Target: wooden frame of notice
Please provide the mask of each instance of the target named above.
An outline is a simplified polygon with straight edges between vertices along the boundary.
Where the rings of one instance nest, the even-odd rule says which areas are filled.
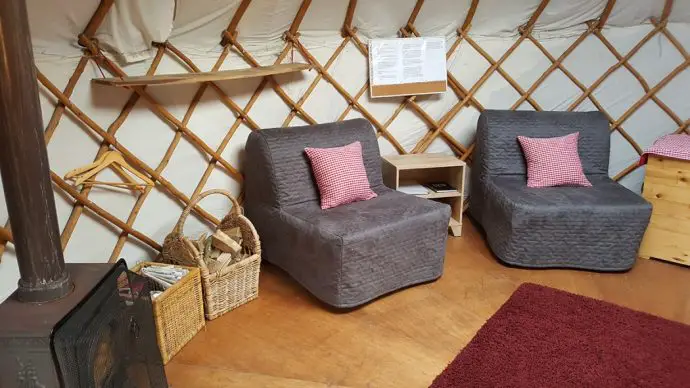
[[[369,76],[370,94],[371,98],[418,95],[442,93],[447,90],[446,64],[445,51],[445,42],[444,38],[438,37],[418,37],[416,38],[373,39],[369,43],[369,48],[368,52],[369,56]],[[437,52],[440,54],[437,62],[442,61],[443,65],[442,73],[435,79],[431,79],[418,82],[407,82],[380,84],[376,84],[375,75],[374,60],[375,50],[371,49],[373,44],[383,41],[394,44],[400,44],[409,39],[422,41],[433,40],[442,42],[442,48]]]

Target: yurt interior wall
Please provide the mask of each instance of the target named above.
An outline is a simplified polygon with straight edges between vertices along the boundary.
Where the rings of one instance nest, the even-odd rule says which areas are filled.
[[[491,0],[310,0],[69,0],[27,0],[40,99],[63,246],[67,262],[104,262],[124,257],[130,264],[155,257],[187,202],[198,193],[209,188],[227,188],[241,198],[244,160],[243,151],[248,133],[266,128],[296,126],[365,117],[376,129],[382,154],[441,153],[456,155],[471,164],[477,117],[483,109],[601,111],[609,118],[611,129],[610,176],[633,191],[640,192],[645,170],[637,164],[642,150],[663,134],[688,131],[690,76],[690,1],[682,0],[535,0],[513,1]],[[441,94],[411,97],[369,98],[367,44],[370,39],[403,36],[444,36],[447,43],[448,90]],[[180,85],[139,87],[135,90],[91,83],[93,78],[235,69],[280,63],[308,63],[312,70],[267,77]],[[92,162],[110,146],[138,162],[137,167],[157,183],[143,192],[124,189],[74,187],[62,178],[68,171]],[[0,201],[0,301],[14,289],[19,275],[4,201]],[[184,229],[190,235],[198,234],[227,212],[229,205],[223,198],[210,198],[202,202]],[[117,175],[105,172],[99,179],[118,180]]]

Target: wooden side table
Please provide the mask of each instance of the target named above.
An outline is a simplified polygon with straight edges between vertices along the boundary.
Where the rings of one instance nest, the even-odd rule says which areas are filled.
[[[649,226],[646,231],[640,247],[639,256],[645,258],[654,258],[688,266],[690,266],[690,161],[677,160],[649,155],[643,191],[643,197],[653,204],[653,210]]]
[[[465,162],[455,157],[441,154],[408,154],[404,155],[384,156],[382,166],[384,183],[390,188],[398,189],[401,184],[440,182],[446,182],[458,190],[447,193],[438,193],[432,192],[418,197],[436,200],[450,204],[452,209],[449,225],[452,236],[460,236],[462,228],[462,213],[464,209],[465,172],[466,166]]]

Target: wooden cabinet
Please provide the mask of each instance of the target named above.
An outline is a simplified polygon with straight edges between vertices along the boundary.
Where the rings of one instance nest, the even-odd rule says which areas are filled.
[[[390,188],[397,189],[401,184],[416,183],[445,182],[456,188],[455,192],[437,193],[431,191],[425,195],[417,195],[420,197],[448,203],[452,209],[449,226],[452,236],[460,236],[462,227],[462,213],[464,209],[465,173],[466,166],[465,162],[453,156],[438,154],[408,154],[404,155],[384,156],[382,166],[384,183]]]
[[[650,223],[647,229],[642,242],[639,255],[644,258],[654,258],[690,266],[690,161],[668,159],[656,156],[649,156],[643,190],[643,197],[653,204],[653,211]]]

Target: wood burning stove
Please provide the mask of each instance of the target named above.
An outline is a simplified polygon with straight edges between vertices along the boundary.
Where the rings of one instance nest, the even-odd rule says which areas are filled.
[[[0,321],[0,387],[107,387],[166,388],[167,384],[160,354],[157,345],[148,283],[146,279],[128,270],[123,260],[115,264],[66,264],[75,285],[73,292],[64,298],[44,304],[29,304],[18,301],[15,294],[0,306],[0,317],[10,317]]]
[[[0,5],[0,73],[0,168],[20,274],[17,291],[0,305],[0,388],[45,388],[61,387],[164,388],[167,384],[156,340],[148,283],[137,275],[127,271],[124,261],[114,264],[65,264],[61,247],[42,122],[25,0],[1,0]]]

